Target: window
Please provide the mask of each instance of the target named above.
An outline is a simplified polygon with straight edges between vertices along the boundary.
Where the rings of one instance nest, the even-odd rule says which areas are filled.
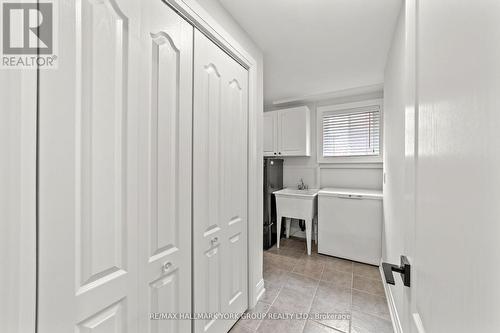
[[[380,151],[381,121],[381,110],[380,103],[356,103],[348,105],[327,107],[318,108],[318,121],[319,143],[318,156],[319,162],[377,162],[381,161]]]

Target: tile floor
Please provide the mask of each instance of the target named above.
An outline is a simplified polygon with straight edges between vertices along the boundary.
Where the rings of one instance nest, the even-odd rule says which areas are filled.
[[[230,333],[339,333],[380,333],[393,332],[390,316],[378,267],[358,263],[318,254],[314,246],[312,256],[307,256],[305,241],[300,238],[281,239],[280,249],[274,247],[264,252],[264,277],[266,291],[254,309],[249,313],[265,313],[269,315],[276,313],[331,313],[345,315],[341,318],[332,318],[280,320],[272,319],[240,319],[232,329]]]

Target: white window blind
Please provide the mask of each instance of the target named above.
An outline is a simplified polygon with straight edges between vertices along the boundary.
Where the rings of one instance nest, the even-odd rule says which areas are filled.
[[[364,156],[377,156],[380,152],[379,144],[380,138],[380,107],[376,106],[370,106],[324,113],[322,122],[323,126],[323,157],[329,157]]]

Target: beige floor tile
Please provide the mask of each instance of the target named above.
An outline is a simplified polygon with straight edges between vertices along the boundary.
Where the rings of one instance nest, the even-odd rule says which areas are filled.
[[[352,316],[351,333],[393,333],[393,328],[391,322],[371,315],[355,311],[353,311]]]
[[[343,288],[333,284],[327,282],[321,281],[316,292],[313,304],[313,309],[310,310],[316,310],[316,313],[327,312],[335,311],[335,313],[340,313],[349,312],[350,307],[351,303],[351,289]]]
[[[334,318],[318,318],[316,321],[328,326],[347,333],[349,329],[349,320],[342,316],[349,316],[351,305],[351,289],[343,288],[331,283],[322,281],[319,285],[310,311],[311,314],[326,314],[338,316]]]
[[[324,255],[319,254],[316,252],[312,252],[311,255],[309,255],[305,252],[300,259],[303,260],[318,262],[323,262],[323,263],[328,261],[331,260],[331,257]]]
[[[319,323],[334,330],[334,332],[338,332],[349,333],[350,327],[350,320],[348,319],[323,319],[316,321]]]
[[[332,328],[313,321],[312,320],[308,320],[305,325],[303,333],[335,333],[342,332]]]
[[[353,276],[351,272],[338,271],[329,267],[325,267],[323,274],[321,278],[322,281],[327,281],[335,284],[341,287],[346,288],[351,288],[352,286],[352,282]]]
[[[305,320],[291,319],[272,319],[270,317],[263,320],[260,324],[257,330],[258,333],[302,333],[305,324]],[[283,310],[276,307],[272,306],[268,312],[268,315],[279,314],[284,312]]]
[[[341,271],[345,272],[352,273],[353,269],[353,265],[352,261],[347,260],[338,258],[330,257],[325,262],[325,268],[327,268],[338,271]]]
[[[268,268],[263,271],[263,276],[265,283],[269,283],[268,282],[273,284],[280,285],[280,286],[286,282],[287,278],[288,272],[280,269],[274,268]]]
[[[280,284],[276,284],[269,282],[265,282],[265,291],[263,295],[261,297],[260,301],[268,304],[272,304],[276,298],[280,290],[282,285]]]
[[[277,248],[276,245],[267,251],[269,252],[269,253],[282,255],[283,256],[297,259],[301,257],[305,252],[305,249],[292,248],[288,247],[281,246],[280,248]]]
[[[234,328],[231,332],[236,333],[244,333],[255,332],[250,329],[257,327],[257,332],[264,333],[301,333],[303,328],[303,333],[327,333],[331,332],[378,333],[392,332],[389,312],[382,282],[378,267],[354,262],[342,259],[319,254],[315,247],[311,256],[307,255],[305,251],[305,240],[291,239],[282,239],[280,250],[275,247],[264,253],[264,275],[266,291],[259,302],[263,308],[269,309],[268,314],[272,312],[300,313],[304,312],[317,313],[333,313],[345,317],[333,319],[311,319],[307,322],[301,319],[289,320],[274,320],[267,318],[261,321],[258,325],[254,323],[246,326],[239,322],[239,326]],[[320,276],[321,281],[317,280],[319,270],[323,270]],[[352,319],[345,319],[350,316],[352,311]]]
[[[240,322],[242,321],[238,321],[231,329],[229,332],[230,333],[252,333],[255,331],[245,326]]]
[[[377,296],[356,290],[352,290],[352,307],[353,311],[359,311],[373,315],[374,315],[383,319],[390,320],[390,316],[386,298],[381,296]]]
[[[354,263],[353,265],[353,269],[354,275],[356,275],[369,278],[381,280],[381,276],[380,274],[379,267],[360,263]]]
[[[305,294],[309,294],[313,297],[319,282],[318,280],[292,272],[288,274],[288,278],[284,285],[285,286]]]
[[[247,311],[245,314],[239,321],[242,325],[252,330],[252,331],[256,330],[259,325],[263,319],[261,315],[266,314],[269,310],[271,306],[269,304],[262,302],[259,301],[253,309]]]
[[[287,271],[291,271],[294,267],[298,261],[298,259],[290,257],[272,253],[267,253],[269,254],[265,255],[263,260],[264,262],[264,270],[270,268],[276,268],[281,269]]]
[[[284,238],[280,240],[280,246],[292,248],[297,249],[301,251],[304,251],[306,248],[306,241],[301,239],[293,238],[287,238],[289,239]]]
[[[384,288],[383,284],[381,280],[365,278],[360,276],[355,275],[354,277],[353,284],[353,289],[354,289],[381,296],[385,296]]]
[[[310,310],[314,294],[315,293],[308,293],[288,287],[284,286],[280,291],[277,297],[272,306],[277,309],[284,312],[297,313],[306,313]]]
[[[325,266],[323,262],[317,261],[312,261],[304,259],[300,258],[302,259],[297,260],[292,272],[313,278],[319,280],[321,277],[324,267]]]

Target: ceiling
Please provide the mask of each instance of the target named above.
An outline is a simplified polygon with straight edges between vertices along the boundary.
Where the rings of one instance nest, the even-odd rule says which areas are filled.
[[[385,64],[402,0],[222,0],[218,0],[260,47],[264,53],[264,97],[266,106],[277,100],[331,92],[382,83]]]

